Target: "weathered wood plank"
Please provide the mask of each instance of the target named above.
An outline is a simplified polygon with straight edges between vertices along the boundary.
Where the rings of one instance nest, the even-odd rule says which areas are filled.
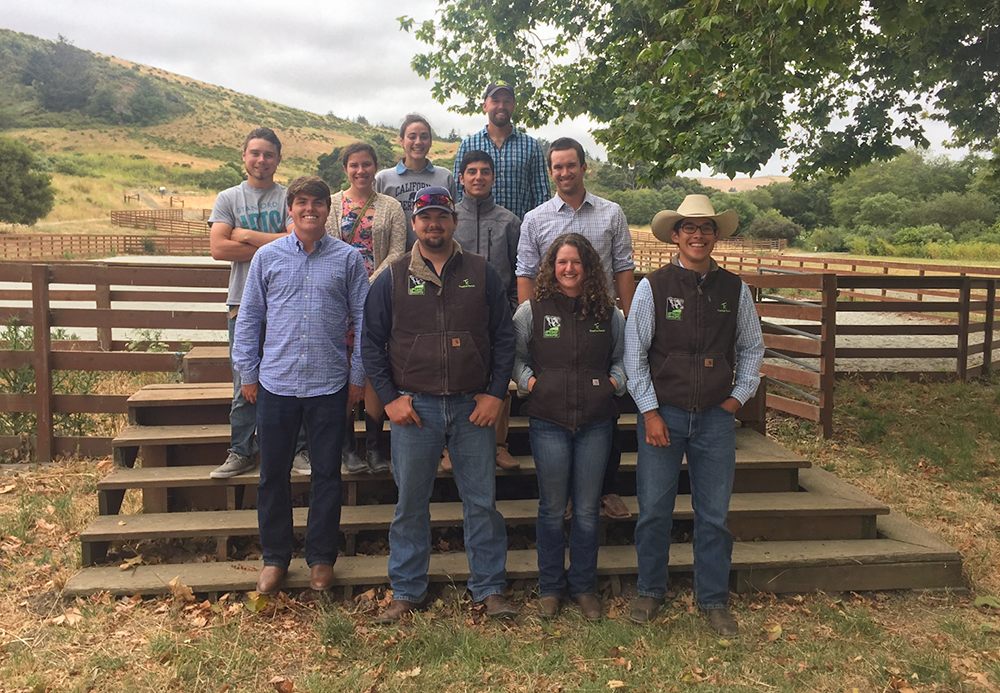
[[[255,510],[234,510],[179,513],[100,516],[79,535],[83,542],[225,536],[252,536],[258,533],[257,515]],[[784,520],[791,518],[821,517],[827,519],[841,517],[870,516],[888,514],[889,508],[870,498],[851,500],[810,493],[772,493],[768,494],[734,494],[730,507],[729,518],[730,523],[745,518]],[[345,532],[372,530],[387,530],[394,516],[395,505],[376,505],[346,506],[342,509],[341,530]],[[495,505],[509,525],[534,524],[538,508],[538,499],[499,500]],[[463,518],[462,505],[459,501],[430,504],[431,527],[461,526]],[[674,520],[690,520],[694,518],[690,495],[678,495],[674,512]],[[308,508],[293,508],[293,525],[296,532],[305,532]],[[638,500],[634,497],[624,497],[624,503],[635,516],[638,512]],[[749,537],[759,536],[755,531]]]
[[[954,567],[946,569],[951,584],[927,586],[961,588],[960,558],[956,552],[936,551],[889,539],[807,542],[738,543],[734,546],[733,567],[737,583],[755,585],[763,582],[752,577],[741,580],[740,573],[762,576],[764,570],[784,571],[786,575],[801,570],[825,571],[829,592],[855,589],[858,571],[846,571],[844,567],[871,566],[883,573],[894,564],[900,564],[896,576],[900,582],[914,583],[912,575],[915,566],[935,563],[951,566],[958,561],[959,576],[955,577]],[[198,593],[254,590],[261,561],[227,562],[141,566],[124,572],[116,566],[83,569],[70,579],[64,589],[71,595],[85,595],[106,590],[116,595],[161,594],[169,592],[167,584],[175,577]],[[347,556],[337,559],[335,585],[375,585],[387,583],[387,556]],[[635,575],[637,571],[635,549],[631,546],[601,547],[598,562],[598,575]],[[432,554],[428,574],[432,582],[464,581],[470,577],[465,553]],[[537,556],[534,550],[507,552],[507,579],[528,579],[537,577]],[[684,544],[671,547],[670,570],[673,575],[692,573],[693,567],[691,545]],[[309,570],[303,559],[293,559],[285,583],[286,589],[305,589],[309,582]],[[879,584],[891,584],[884,574]],[[836,575],[845,575],[845,580],[834,582]],[[813,591],[814,587],[795,591]]]

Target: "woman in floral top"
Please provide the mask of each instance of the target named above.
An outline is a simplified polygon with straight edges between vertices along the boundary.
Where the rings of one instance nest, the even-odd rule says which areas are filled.
[[[341,158],[350,186],[347,190],[333,194],[331,198],[331,213],[327,226],[327,232],[358,249],[364,260],[371,281],[394,260],[403,255],[406,237],[406,220],[400,203],[392,197],[375,192],[373,187],[378,164],[375,149],[365,142],[357,142],[344,148]],[[383,472],[389,469],[388,463],[381,454],[380,441],[384,418],[383,407],[369,383],[365,396],[366,460],[358,456],[356,439],[351,435],[345,437],[343,463],[347,472],[356,473],[364,471]],[[353,411],[348,413],[348,432],[353,431]],[[348,335],[349,349],[354,347],[354,333],[352,329]]]

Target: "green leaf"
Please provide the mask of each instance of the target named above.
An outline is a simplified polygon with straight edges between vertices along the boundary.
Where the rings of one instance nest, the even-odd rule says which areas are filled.
[[[979,607],[987,607],[1000,610],[1000,599],[993,596],[983,596],[981,597],[977,597],[974,601],[974,606]]]

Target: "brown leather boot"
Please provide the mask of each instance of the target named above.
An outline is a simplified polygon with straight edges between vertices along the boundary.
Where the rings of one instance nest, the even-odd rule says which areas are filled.
[[[276,594],[280,588],[287,570],[276,566],[265,566],[259,574],[257,585],[257,594],[270,595]]]

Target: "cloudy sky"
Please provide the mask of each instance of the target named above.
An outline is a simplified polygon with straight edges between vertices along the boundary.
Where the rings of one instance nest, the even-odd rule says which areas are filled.
[[[349,118],[363,115],[371,122],[398,126],[407,112],[416,111],[426,116],[439,134],[455,129],[467,136],[485,126],[485,116],[461,116],[432,100],[429,83],[410,69],[411,57],[426,47],[400,29],[395,17],[405,14],[419,21],[432,17],[438,0],[410,0],[404,3],[387,0],[298,0],[289,3],[247,0],[237,3],[218,0],[172,0],[158,3],[127,0],[5,0],[0,22],[2,27],[56,41],[60,33],[82,49],[130,60],[297,108]],[[549,139],[567,135],[579,139],[590,153],[604,159],[605,153],[589,135],[590,123],[583,118],[541,128],[533,133]],[[781,174],[782,161],[772,161],[761,173]],[[947,133],[938,125],[930,134],[937,147]]]

